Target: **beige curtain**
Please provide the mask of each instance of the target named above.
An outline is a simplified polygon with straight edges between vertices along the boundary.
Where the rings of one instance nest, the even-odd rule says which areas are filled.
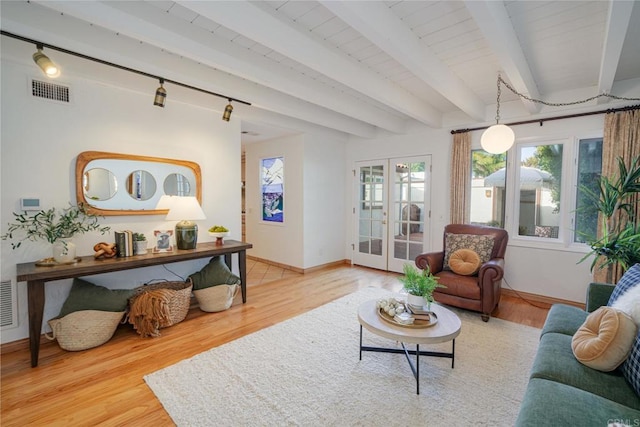
[[[640,109],[605,114],[602,162],[602,176],[618,176],[618,165],[617,158],[621,156],[628,168],[632,159],[640,157]],[[598,282],[617,283],[623,273],[621,267],[616,265],[609,269],[601,269],[596,266],[593,273],[594,281]],[[636,218],[640,218],[640,198],[636,195],[635,200],[631,202],[635,204]],[[617,220],[623,225],[628,220],[627,215],[623,213]],[[601,237],[601,219],[599,219],[598,232],[598,237]]]
[[[453,140],[451,166],[451,173],[450,192],[451,196],[450,209],[450,223],[454,224],[459,223],[469,223],[469,217],[470,190],[471,172],[471,136],[469,132],[453,134]]]

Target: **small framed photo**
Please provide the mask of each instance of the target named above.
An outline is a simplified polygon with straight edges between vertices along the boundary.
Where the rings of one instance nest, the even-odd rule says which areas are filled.
[[[154,233],[156,243],[153,249],[153,253],[173,252],[173,246],[171,243],[171,238],[173,234],[173,230],[155,230]]]

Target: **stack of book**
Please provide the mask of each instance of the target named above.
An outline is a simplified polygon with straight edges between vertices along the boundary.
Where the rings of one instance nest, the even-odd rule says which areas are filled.
[[[429,321],[431,317],[431,312],[427,311],[425,307],[423,306],[419,306],[412,304],[407,304],[407,307],[410,312],[415,320],[422,320]]]
[[[117,257],[134,256],[133,232],[129,230],[124,231],[115,231],[115,241],[116,245]]]

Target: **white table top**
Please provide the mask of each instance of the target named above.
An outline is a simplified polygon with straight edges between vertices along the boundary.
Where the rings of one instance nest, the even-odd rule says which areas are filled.
[[[360,305],[358,312],[358,319],[360,323],[364,328],[377,335],[393,340],[415,344],[432,344],[445,342],[453,340],[459,335],[461,328],[461,322],[459,317],[451,311],[436,303],[431,303],[431,310],[436,314],[438,321],[435,325],[424,328],[412,328],[395,325],[381,318],[377,311],[376,304],[377,300],[370,300]]]

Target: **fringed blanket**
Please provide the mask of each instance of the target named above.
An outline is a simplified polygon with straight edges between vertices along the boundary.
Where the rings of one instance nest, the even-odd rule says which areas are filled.
[[[171,325],[169,301],[175,291],[168,289],[155,289],[146,291],[135,297],[131,300],[129,316],[129,321],[142,337],[156,337],[160,335],[159,329]]]

